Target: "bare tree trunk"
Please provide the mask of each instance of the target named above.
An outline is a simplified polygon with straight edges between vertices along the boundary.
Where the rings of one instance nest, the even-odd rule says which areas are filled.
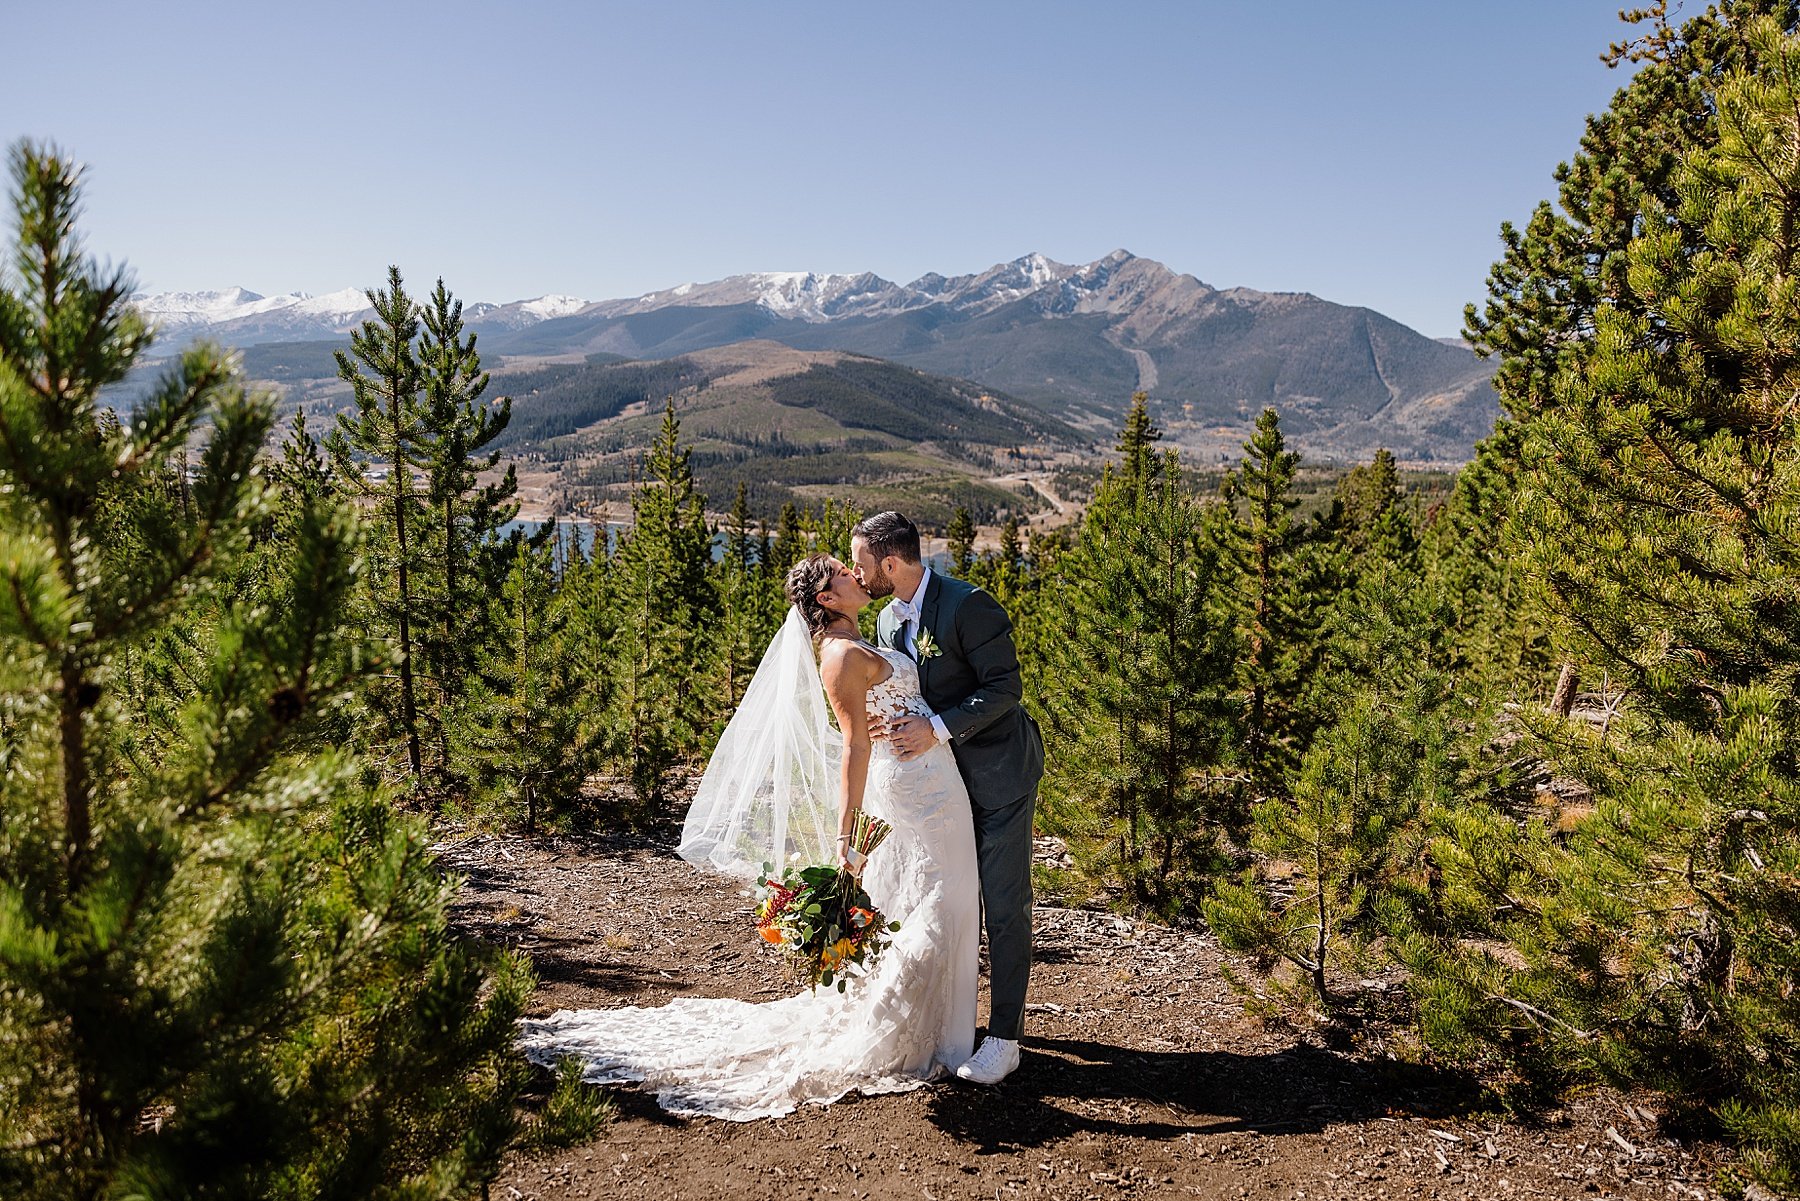
[[[1326,959],[1329,947],[1328,928],[1329,915],[1327,903],[1323,848],[1319,840],[1320,836],[1314,836],[1314,845],[1317,929],[1311,974],[1313,983],[1322,1006],[1328,1014],[1332,1010],[1333,998],[1330,992],[1326,974]]]
[[[1565,718],[1570,716],[1580,682],[1579,671],[1573,663],[1565,662],[1562,667],[1549,708],[1559,716]]]
[[[403,723],[406,735],[409,764],[415,787],[422,782],[422,753],[417,727],[417,712],[414,690],[410,620],[411,600],[408,566],[409,547],[407,537],[406,504],[410,490],[410,471],[404,455],[404,448],[396,432],[392,457],[392,491],[397,547],[398,620],[400,643],[400,669]],[[396,431],[403,428],[399,402],[400,388],[396,380],[390,405],[390,419]]]
[[[91,687],[73,655],[65,655],[61,670],[61,688],[59,698],[59,730],[62,754],[64,805],[65,864],[70,896],[76,895],[84,883],[91,846],[91,797],[86,748],[84,712]]]

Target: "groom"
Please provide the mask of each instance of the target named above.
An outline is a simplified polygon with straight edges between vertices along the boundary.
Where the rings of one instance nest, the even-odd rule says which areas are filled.
[[[918,662],[922,692],[934,715],[890,722],[883,733],[901,759],[916,757],[941,740],[950,743],[971,800],[990,959],[990,1017],[987,1036],[970,1060],[956,1069],[959,1078],[994,1085],[1016,1069],[1031,959],[1032,835],[1036,788],[1043,771],[1044,751],[1039,731],[1021,705],[1021,673],[1007,614],[991,596],[970,584],[935,573],[922,563],[919,532],[913,522],[891,510],[864,519],[852,529],[851,554],[857,578],[872,597],[895,596],[878,618],[878,643],[905,651]]]

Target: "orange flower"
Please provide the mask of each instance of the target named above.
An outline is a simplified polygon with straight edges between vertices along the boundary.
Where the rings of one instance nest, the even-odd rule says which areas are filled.
[[[820,952],[820,966],[826,970],[836,971],[855,949],[854,943],[848,939],[841,939],[836,943],[824,948]]]
[[[782,932],[777,926],[770,925],[759,927],[759,932],[764,940],[772,944],[779,944],[784,942]]]

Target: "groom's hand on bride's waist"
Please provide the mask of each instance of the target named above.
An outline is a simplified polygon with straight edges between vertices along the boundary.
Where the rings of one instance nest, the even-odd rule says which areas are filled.
[[[912,716],[893,720],[885,724],[883,736],[889,741],[899,759],[908,760],[923,754],[939,742],[938,734],[929,717]]]

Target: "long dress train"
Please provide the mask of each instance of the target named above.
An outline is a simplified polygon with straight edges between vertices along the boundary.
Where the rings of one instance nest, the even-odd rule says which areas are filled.
[[[968,795],[949,746],[940,744],[918,758],[902,762],[878,740],[871,762],[863,808],[891,823],[893,831],[871,857],[862,882],[878,908],[903,926],[866,976],[852,977],[844,993],[825,987],[768,1003],[683,997],[656,1008],[560,1011],[545,1019],[522,1021],[521,1044],[529,1059],[550,1067],[571,1054],[585,1061],[583,1079],[595,1083],[642,1082],[668,1112],[744,1121],[792,1112],[799,1103],[828,1104],[855,1090],[872,1095],[913,1089],[967,1060],[973,1049],[977,999],[979,920],[978,873]],[[887,717],[927,714],[914,661],[901,651],[877,648],[894,670],[870,691],[869,710]]]

